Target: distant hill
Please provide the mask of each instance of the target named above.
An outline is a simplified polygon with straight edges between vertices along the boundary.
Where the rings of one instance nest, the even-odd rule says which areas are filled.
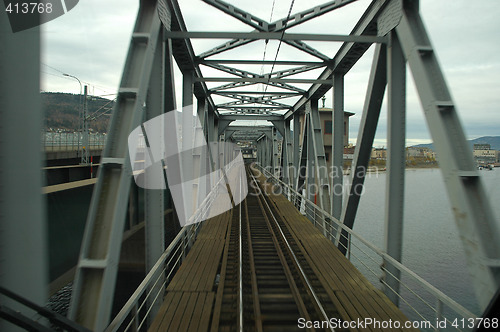
[[[500,150],[500,136],[485,136],[483,137],[477,138],[469,141],[471,147],[475,144],[490,144],[492,150]],[[434,150],[434,147],[432,143],[430,144],[421,144],[413,146],[415,147],[426,147],[431,149]]]
[[[64,129],[62,130],[74,131],[78,129],[80,121],[79,116],[79,111],[83,109],[83,96],[75,94],[45,92],[47,93],[41,93],[42,107],[44,114],[44,126],[47,130]],[[96,132],[106,132],[108,127],[109,119],[114,102],[100,97],[89,96],[87,102],[89,116],[92,116],[89,124],[89,128]],[[102,112],[106,112],[106,114],[99,116]]]

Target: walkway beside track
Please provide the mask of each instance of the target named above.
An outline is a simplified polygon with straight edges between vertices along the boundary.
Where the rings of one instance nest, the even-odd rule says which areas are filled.
[[[240,323],[239,308],[243,308],[243,331],[268,331],[315,330],[299,328],[299,318],[315,321],[324,321],[325,317],[345,321],[363,321],[367,319],[381,323],[399,321],[403,327],[408,318],[380,291],[375,288],[340,252],[337,248],[316,229],[284,196],[266,195],[257,195],[249,184],[249,194],[243,203],[229,211],[205,222],[191,250],[166,289],[164,301],[149,331],[237,331]],[[239,248],[239,240],[242,244],[243,288],[243,305],[239,299]],[[382,331],[373,324],[348,329],[352,331]],[[256,177],[260,187],[266,191],[265,178],[261,175]],[[339,332],[347,329],[335,328]]]

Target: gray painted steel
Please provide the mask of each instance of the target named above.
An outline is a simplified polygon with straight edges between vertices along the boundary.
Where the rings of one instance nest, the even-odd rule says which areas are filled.
[[[76,272],[69,314],[69,318],[94,331],[102,331],[109,323],[115,285],[127,204],[132,176],[128,153],[127,140],[129,133],[140,124],[146,99],[156,49],[158,45],[158,37],[161,27],[155,1],[145,1],[141,4],[122,78],[107,140],[102,159],[97,181],[91,203],[79,261]]]
[[[42,111],[40,95],[40,31],[38,27],[16,33],[12,32],[6,12],[2,11],[0,15],[0,108],[0,285],[5,288],[22,296],[39,305],[44,305],[47,296],[48,266],[47,226],[45,216],[45,206],[41,195],[42,181],[42,144],[40,138],[42,127]],[[22,314],[31,317],[33,312],[14,304],[4,296],[0,296],[0,304],[14,310],[21,310]],[[5,320],[0,319],[0,331],[18,331]]]
[[[327,168],[325,151],[319,115],[318,104],[318,100],[314,98],[309,104],[311,108],[309,114],[310,120],[312,151],[312,156],[315,170],[314,172],[317,188],[317,202],[320,207],[321,208],[326,211],[330,211],[330,186],[329,173]]]
[[[183,105],[192,105],[193,95],[198,98],[198,113],[205,130],[199,127],[182,142],[184,150],[194,140],[199,141],[205,134],[210,142],[247,140],[257,143],[257,161],[275,172],[280,160],[276,130],[284,137],[281,160],[285,168],[282,178],[295,184],[298,191],[307,184],[307,197],[314,200],[311,184],[319,183],[318,200],[320,206],[349,228],[353,226],[375,133],[388,76],[390,81],[389,102],[389,148],[386,219],[387,228],[386,247],[388,257],[384,266],[391,273],[394,260],[401,261],[401,254],[404,177],[404,139],[405,59],[410,64],[438,154],[460,233],[463,240],[480,302],[483,308],[499,284],[500,235],[474,164],[452,101],[418,13],[418,1],[402,0],[373,0],[348,36],[328,35],[285,34],[287,29],[352,2],[348,0],[331,2],[274,22],[267,22],[220,0],[203,0],[257,30],[249,33],[188,33],[177,0],[161,0],[161,20],[169,31],[171,19],[173,33],[166,32],[164,46],[166,55],[172,53],[184,76]],[[103,168],[95,190],[76,281],[71,314],[90,327],[99,330],[107,323],[119,249],[120,225],[123,230],[124,203],[130,187],[130,176],[127,164],[126,134],[142,120],[140,114],[149,82],[155,48],[160,46],[156,40],[160,29],[153,1],[142,1],[136,29],[124,73],[117,105],[118,115],[113,118],[110,136],[103,158]],[[343,77],[372,44],[377,42],[354,158],[348,198],[343,203],[340,195],[330,192],[323,138],[321,131],[317,102],[333,85],[334,102],[332,156],[334,166],[342,168],[343,148]],[[210,57],[262,38],[275,38],[321,60],[311,61],[219,60],[206,60]],[[164,101],[166,110],[175,109],[174,87],[170,57],[164,57]],[[346,41],[332,59],[303,42],[304,39]],[[235,38],[195,57],[189,38]],[[266,64],[297,66],[260,75],[225,64]],[[241,119],[248,120],[264,119],[273,122],[274,128],[230,126],[230,122]],[[234,76],[203,78],[199,68],[201,64]],[[327,66],[316,79],[296,79],[288,77]],[[203,174],[203,156],[195,153],[193,167],[183,171]],[[221,148],[215,154],[215,168],[219,167],[232,156]],[[348,240],[336,232],[336,242],[343,253]],[[233,99],[217,106],[211,98],[211,94]],[[299,147],[299,118],[304,112],[302,146]],[[183,128],[191,128],[192,116],[186,112],[183,118]],[[273,92],[251,90],[259,83],[272,87]],[[301,97],[291,107],[281,100],[292,96]],[[204,82],[229,82],[209,90]],[[397,289],[399,285],[386,275],[385,280],[389,287]],[[333,181],[332,188],[342,183],[341,173]],[[147,104],[159,103],[158,95],[152,95]],[[310,84],[308,91],[291,84]],[[403,51],[399,50],[394,30],[401,41]],[[192,187],[194,196],[202,183]],[[292,175],[292,166],[300,171]],[[95,232],[102,227],[109,232]],[[293,136],[290,127],[293,116]],[[388,34],[394,39],[390,44]],[[159,211],[155,207],[151,215]]]
[[[387,54],[385,45],[377,45],[375,51],[361,120],[359,128],[357,141],[351,171],[349,194],[345,203],[344,203],[340,220],[343,224],[352,229],[354,223],[368,165],[381,109],[382,102],[387,82]],[[347,232],[343,231],[337,234],[336,242],[340,251],[346,254],[347,240]]]
[[[165,249],[165,243],[164,200],[165,190],[144,190],[145,202],[145,242],[146,248],[146,274],[152,269],[156,262],[161,256]],[[145,121],[152,119],[164,113],[165,109],[165,99],[163,85],[165,80],[171,81],[171,78],[163,76],[167,73],[164,67],[164,58],[170,58],[171,54],[163,52],[170,50],[164,46],[162,33],[159,33],[152,67],[156,69],[152,71],[149,83],[149,88],[146,102]],[[145,179],[146,183],[152,183],[158,180],[155,174],[164,174],[164,180],[167,180],[164,172],[165,166],[164,162],[152,164],[150,171],[145,172]],[[163,281],[165,276],[161,274],[159,283],[149,291],[158,292],[164,290]],[[152,308],[153,315],[158,311],[164,299],[160,298],[154,303],[149,303]],[[164,141],[164,131],[155,133],[160,136],[152,138],[161,142]]]
[[[333,105],[332,124],[333,128],[332,135],[332,140],[331,144],[332,148],[331,154],[332,158],[332,165],[333,169],[331,171],[333,175],[332,182],[331,201],[331,213],[335,218],[340,219],[342,207],[343,191],[338,189],[343,188],[343,162],[344,140],[344,75],[340,73],[333,76]]]
[[[332,80],[334,72],[339,72],[344,73],[348,72],[357,61],[366,51],[369,48],[370,44],[350,43],[344,43],[331,61],[334,65],[325,69],[323,73],[317,78],[323,80]],[[350,35],[365,35],[374,34],[378,15],[380,15],[381,11],[389,0],[374,0],[370,5],[351,32]],[[304,106],[310,98],[320,98],[331,88],[330,84],[323,85],[321,84],[313,84],[305,96],[300,99],[294,106],[293,109],[285,114],[285,119],[287,119]]]
[[[392,257],[401,263],[402,256],[404,207],[405,162],[406,114],[406,64],[396,32],[391,32],[391,43],[387,49],[388,95],[387,164],[385,211],[385,239],[384,250]],[[401,272],[388,261],[384,261],[385,270],[383,276],[385,293],[394,304],[399,305],[399,296],[393,292],[399,293],[399,281]]]
[[[427,122],[434,144],[460,237],[464,245],[467,261],[480,307],[484,310],[500,285],[500,233],[481,179],[475,166],[470,148],[467,142],[452,99],[435,54],[417,9],[405,2],[406,8],[400,23],[396,29],[403,51],[411,69]]]
[[[177,31],[171,31],[166,34],[166,38],[179,39],[229,39],[227,38],[254,40],[272,40],[295,41],[299,41],[303,40],[314,41],[345,42],[370,43],[387,43],[387,39],[383,37],[373,36],[338,35],[332,34],[315,34],[268,32],[219,32],[215,31],[211,32],[205,31],[191,31],[187,32]]]

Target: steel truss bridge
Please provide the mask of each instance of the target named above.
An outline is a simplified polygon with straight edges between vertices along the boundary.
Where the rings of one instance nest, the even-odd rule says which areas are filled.
[[[201,0],[249,26],[250,32],[188,31],[178,0],[141,0],[134,28],[92,200],[73,287],[69,319],[94,331],[113,330],[112,319],[122,321],[137,308],[139,297],[157,286],[142,284],[135,297],[129,301],[129,311],[116,318],[111,315],[126,212],[133,176],[128,146],[128,135],[147,121],[177,109],[174,79],[174,60],[182,73],[182,107],[196,105],[195,112],[200,121],[199,127],[192,120],[193,114],[185,111],[182,119],[184,148],[191,148],[200,142],[243,142],[257,146],[257,159],[271,180],[304,202],[313,197],[308,193],[301,197],[301,189],[312,183],[318,184],[317,203],[312,209],[323,216],[316,222],[323,234],[344,254],[348,253],[360,197],[356,187],[363,185],[385,92],[388,100],[388,127],[387,188],[385,210],[386,235],[383,250],[379,252],[384,266],[384,291],[393,304],[399,304],[400,275],[408,270],[401,266],[404,188],[406,112],[406,66],[411,70],[436,151],[478,301],[482,310],[486,309],[500,284],[500,234],[481,180],[477,171],[454,103],[422,21],[417,0],[372,0],[349,34],[313,34],[288,32],[292,28],[351,4],[354,0],[337,0],[269,22],[221,0]],[[14,148],[0,141],[2,166],[5,171],[0,185],[12,195],[3,195],[1,202],[1,244],[7,249],[1,258],[2,285],[27,286],[35,297],[41,295],[44,278],[28,278],[45,270],[36,253],[27,255],[17,250],[20,231],[27,226],[34,231],[26,240],[36,248],[43,248],[41,219],[43,208],[40,193],[38,143],[27,143],[26,151],[33,151],[19,169]],[[346,199],[330,189],[343,184],[342,173],[329,178],[318,108],[318,100],[331,90],[333,102],[332,121],[332,165],[339,169],[343,166],[344,80],[356,63],[374,45],[374,53],[352,166],[350,192]],[[164,196],[170,195],[168,190],[145,190],[146,271],[150,271],[146,281],[158,272],[165,278],[167,271],[159,272],[175,244],[184,243],[188,249],[194,240],[199,223],[184,227],[170,246],[164,239]],[[261,54],[249,54],[243,50],[244,60],[224,56],[233,50],[242,49],[258,40],[273,40],[304,53],[308,60],[262,60]],[[26,133],[33,133],[33,142],[39,141],[36,116],[27,122],[20,114],[1,112],[3,141],[16,136],[21,125]],[[233,156],[222,149],[212,159],[194,152],[187,172],[196,178],[207,173],[208,166],[218,169],[229,163]],[[39,107],[37,98],[18,98],[21,84],[11,78],[12,85],[6,86],[3,79],[0,86],[13,96],[4,99],[6,108]],[[39,50],[39,36],[25,34],[22,42],[4,37],[8,50],[16,51],[31,45],[35,55]],[[342,44],[331,58],[309,45],[312,40]],[[21,72],[36,79],[39,58],[17,51],[28,65]],[[219,46],[196,54],[192,42],[196,39],[224,40]],[[202,184],[196,183],[183,194],[195,201]],[[8,66],[1,67],[2,77],[12,78],[21,74]],[[258,73],[248,70],[252,66],[272,65],[271,71]],[[28,176],[32,179],[27,186],[19,186],[11,179]],[[37,79],[22,89],[38,95]],[[27,212],[18,198],[21,194],[33,202]],[[157,302],[147,301],[153,313],[159,310],[162,299],[160,295]],[[18,260],[26,261],[32,273],[16,267]],[[440,305],[453,305],[447,297],[438,295]],[[230,125],[235,121],[249,121],[250,125]],[[278,135],[283,139],[278,150]]]

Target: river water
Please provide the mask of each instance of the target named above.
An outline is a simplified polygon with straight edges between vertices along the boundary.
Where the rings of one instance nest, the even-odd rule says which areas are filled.
[[[405,205],[403,239],[403,263],[434,286],[475,314],[481,314],[475,298],[468,269],[466,265],[464,251],[454,221],[441,172],[439,169],[407,169],[405,175]],[[355,224],[353,229],[378,247],[383,249],[385,194],[386,173],[382,172],[369,174],[365,182],[365,191],[362,196]],[[498,198],[500,194],[500,168],[492,171],[480,171],[481,176],[495,213],[496,220],[500,223],[500,206]],[[420,319],[403,303],[400,308],[413,320]],[[423,305],[414,301],[410,303],[427,314],[433,314]],[[433,306],[436,300],[430,300]]]

